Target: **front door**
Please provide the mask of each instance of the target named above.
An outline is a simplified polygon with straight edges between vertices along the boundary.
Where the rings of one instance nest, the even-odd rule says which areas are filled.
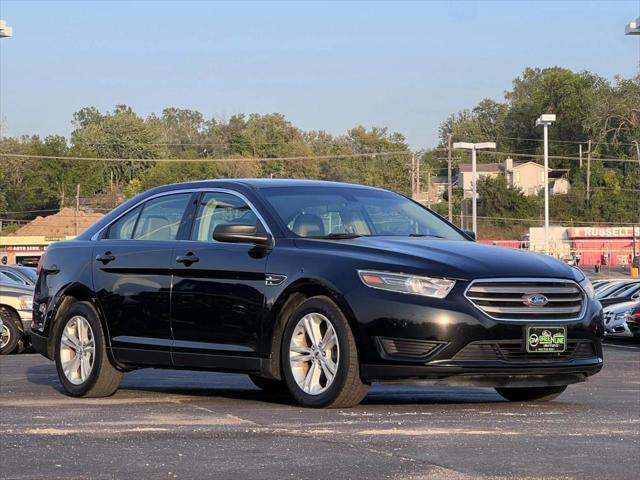
[[[93,268],[94,288],[97,294],[99,304],[104,314],[114,355],[120,362],[140,364],[171,364],[171,351],[172,339],[170,317],[171,270],[176,238],[183,222],[183,218],[192,196],[189,192],[162,196],[150,200],[127,213],[110,226],[102,239],[97,242],[93,252]]]
[[[244,199],[229,192],[202,192],[198,206],[189,240],[179,242],[179,246],[174,253],[172,300],[172,327],[174,338],[173,358],[175,366],[194,366],[230,369],[246,369],[258,365],[258,347],[264,304],[266,258],[267,252],[250,244],[237,244],[218,242],[213,239],[213,231],[217,225],[230,223],[237,224],[258,224],[260,229],[264,228],[254,212]]]

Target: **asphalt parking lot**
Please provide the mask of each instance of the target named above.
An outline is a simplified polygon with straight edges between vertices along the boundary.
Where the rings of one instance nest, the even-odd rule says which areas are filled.
[[[73,399],[61,393],[53,363],[34,353],[0,357],[0,413],[1,417],[0,476],[7,479],[96,478],[153,478],[366,479],[566,478],[635,478],[640,468],[640,345],[626,340],[605,347],[606,365],[603,372],[584,384],[575,385],[553,403],[520,404],[504,402],[493,390],[415,386],[375,385],[361,406],[346,410],[312,410],[299,408],[284,399],[270,398],[255,388],[245,376],[199,372],[143,370],[127,374],[117,395],[106,399]]]

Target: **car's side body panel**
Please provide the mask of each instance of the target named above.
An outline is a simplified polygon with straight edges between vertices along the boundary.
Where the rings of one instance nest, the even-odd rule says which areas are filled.
[[[109,329],[111,347],[118,362],[125,363],[132,362],[165,365],[171,365],[171,351],[172,341],[170,309],[171,267],[174,246],[172,242],[124,240],[100,240],[93,249],[93,286],[97,300]],[[115,258],[107,263],[95,259],[106,254]]]

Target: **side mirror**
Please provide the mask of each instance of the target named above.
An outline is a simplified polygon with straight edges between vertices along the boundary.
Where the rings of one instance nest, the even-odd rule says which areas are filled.
[[[475,241],[477,240],[477,236],[475,232],[471,230],[463,230],[463,234],[464,232],[471,240]]]
[[[258,245],[269,246],[271,245],[271,237],[267,235],[258,233],[257,226],[253,225],[239,224],[222,224],[215,227],[213,234],[213,239],[220,242],[233,243],[250,243]]]

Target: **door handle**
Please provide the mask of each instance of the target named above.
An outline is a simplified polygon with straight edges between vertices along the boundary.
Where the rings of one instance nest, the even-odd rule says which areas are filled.
[[[180,255],[176,257],[176,262],[185,264],[185,266],[188,266],[199,261],[199,257],[190,252],[186,255]]]
[[[95,257],[96,261],[103,262],[101,263],[106,264],[110,262],[115,260],[116,258],[115,256],[111,254],[112,253],[108,251],[103,254],[99,254]]]

